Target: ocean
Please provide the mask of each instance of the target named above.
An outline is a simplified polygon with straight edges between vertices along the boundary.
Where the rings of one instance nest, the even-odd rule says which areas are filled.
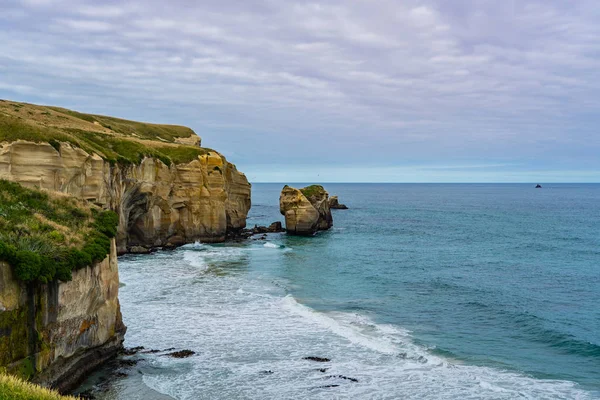
[[[173,251],[161,251],[148,255],[128,255],[120,258],[120,300],[127,331],[125,346],[152,349],[189,349],[197,353],[186,359],[173,359],[162,352],[133,355],[137,362],[98,399],[551,399],[600,399],[600,184],[543,184],[543,189],[534,189],[535,184],[323,184],[350,209],[333,211],[334,227],[313,237],[292,237],[282,234],[219,245],[191,244]],[[278,197],[283,184],[254,184],[248,225],[265,225],[284,218],[279,214]],[[305,357],[329,358],[319,363]]]

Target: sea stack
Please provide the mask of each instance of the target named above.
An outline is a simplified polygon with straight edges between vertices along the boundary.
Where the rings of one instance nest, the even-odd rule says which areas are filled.
[[[333,226],[333,221],[329,205],[329,196],[327,191],[320,185],[313,185],[298,189],[285,185],[281,192],[280,199],[280,213],[285,216],[286,233],[294,235],[313,235],[320,230],[327,230]]]
[[[331,196],[329,199],[329,205],[330,209],[336,209],[345,210],[349,208],[344,204],[339,203],[339,201],[338,196]]]

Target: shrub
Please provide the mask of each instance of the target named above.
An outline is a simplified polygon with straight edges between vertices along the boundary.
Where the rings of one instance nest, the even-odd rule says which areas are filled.
[[[20,280],[26,282],[34,281],[40,277],[41,267],[42,261],[40,255],[28,250],[20,250],[16,252],[13,266],[16,277]]]
[[[101,233],[111,238],[115,237],[117,233],[117,228],[119,220],[118,215],[114,212],[109,210],[107,211],[102,211],[96,215],[96,219],[94,223],[94,227]]]
[[[46,283],[56,279],[67,281],[71,279],[73,271],[103,260],[110,253],[111,241],[117,234],[118,215],[112,211],[101,211],[82,201],[62,197],[54,198],[43,192],[25,188],[15,183],[0,180],[0,260],[9,263],[13,268],[16,279],[26,282]],[[60,231],[70,231],[67,236]]]

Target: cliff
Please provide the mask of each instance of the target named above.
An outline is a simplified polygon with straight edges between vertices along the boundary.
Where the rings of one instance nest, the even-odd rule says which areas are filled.
[[[110,253],[102,262],[73,272],[72,280],[68,282],[53,281],[47,284],[36,285],[19,282],[14,276],[11,268],[6,262],[0,262],[0,366],[15,374],[58,389],[64,389],[70,387],[89,371],[116,354],[121,347],[124,339],[125,328],[122,322],[118,298],[119,283],[116,250],[113,239]]]
[[[216,151],[200,147],[201,140],[191,129],[178,126],[149,124],[96,115],[84,114],[69,110],[0,100],[0,373],[5,370],[43,385],[65,390],[98,365],[114,355],[121,348],[125,331],[119,307],[117,254],[129,251],[146,251],[152,247],[174,246],[193,241],[224,241],[227,235],[244,229],[250,204],[250,185],[244,175]]]
[[[223,241],[228,233],[239,231],[246,226],[246,217],[250,207],[250,185],[244,175],[221,154],[213,150],[199,147],[201,140],[190,128],[176,126],[148,124],[80,113],[64,109],[4,101],[0,101],[0,178],[18,182],[29,187],[36,187],[70,194],[118,212],[120,221],[117,242],[117,252],[140,251],[155,247],[179,245],[195,241],[216,242]]]
[[[329,230],[333,225],[333,220],[329,206],[329,197],[327,192],[321,185],[312,185],[301,189],[297,189],[286,185],[282,190],[280,196],[280,213],[285,216],[286,233],[296,235],[312,235],[321,230]]]
[[[117,231],[117,215],[70,196],[27,189],[16,183],[0,180],[0,369],[57,388],[69,387],[88,371],[114,354],[121,348],[125,331],[121,317],[118,298],[119,282],[115,238]]]

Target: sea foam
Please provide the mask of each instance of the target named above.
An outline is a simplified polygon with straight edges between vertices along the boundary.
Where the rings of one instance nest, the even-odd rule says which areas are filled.
[[[216,398],[309,399],[514,399],[590,399],[594,397],[570,382],[543,380],[492,368],[456,364],[415,344],[410,332],[396,325],[378,324],[365,313],[321,312],[308,307],[286,292],[285,285],[274,285],[271,278],[263,279],[260,275],[250,276],[244,270],[228,269],[226,274],[204,266],[243,260],[250,263],[254,257],[262,263],[266,257],[280,257],[280,253],[258,245],[243,247],[202,245],[202,250],[186,248],[175,251],[137,257],[120,263],[121,278],[127,285],[121,289],[120,295],[125,322],[129,326],[126,346],[144,345],[148,348],[175,348],[195,350],[198,354],[182,361],[150,354],[139,368],[145,383],[153,389],[178,399]],[[332,361],[320,363],[304,359],[311,356],[327,358]]]

